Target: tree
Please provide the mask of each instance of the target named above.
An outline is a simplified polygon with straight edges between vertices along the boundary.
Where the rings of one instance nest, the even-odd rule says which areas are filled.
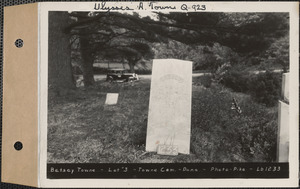
[[[93,85],[95,81],[94,79],[93,66],[94,59],[92,50],[91,49],[90,36],[86,34],[89,32],[88,28],[86,28],[84,27],[78,34],[79,38],[80,50],[82,63],[81,64],[82,69],[84,86],[88,87],[89,86]],[[83,18],[79,17],[78,19],[79,21]]]
[[[70,25],[73,26],[65,29],[73,35],[78,35],[80,39],[80,46],[79,48],[81,53],[83,65],[82,64],[84,82],[85,86],[92,85],[94,82],[92,70],[93,62],[98,56],[107,59],[121,59],[123,64],[126,60],[129,65],[131,72],[134,72],[134,67],[139,60],[153,58],[153,54],[151,48],[148,43],[150,41],[155,41],[157,36],[149,34],[148,32],[143,32],[143,30],[137,29],[136,23],[128,21],[126,17],[122,19],[118,17],[112,16],[105,13],[90,14],[86,12],[75,12],[70,14],[78,21]]]
[[[269,49],[267,49],[263,55],[262,61],[264,61],[268,64],[278,64],[282,66],[284,72],[288,72],[289,68],[289,38],[287,34],[286,36],[279,39],[272,43]]]
[[[284,13],[198,13],[194,12],[188,13],[165,13],[157,12],[158,20],[151,19],[150,17],[141,17],[137,14],[130,15],[114,12],[102,13],[104,12],[83,13],[76,12],[70,14],[78,20],[68,26],[65,31],[80,36],[86,36],[87,43],[86,48],[91,49],[88,51],[82,51],[82,57],[90,58],[90,60],[83,60],[85,65],[92,68],[91,60],[99,53],[108,53],[107,49],[116,46],[111,42],[115,39],[135,38],[151,42],[162,42],[166,43],[171,39],[187,45],[202,45],[208,48],[213,47],[218,43],[221,47],[226,46],[232,50],[244,56],[251,56],[251,54],[259,53],[267,49],[277,39],[285,35],[288,31],[288,14]],[[139,51],[146,52],[141,48],[134,48],[142,44],[135,44],[127,40],[124,41],[128,44],[114,51],[122,54],[129,64],[132,70],[137,61],[141,59],[144,55]],[[213,66],[215,70],[222,66],[223,60],[223,56],[207,55],[207,60],[217,64]],[[85,57],[84,53],[88,54]]]
[[[48,53],[48,77],[49,93],[52,93],[60,95],[64,94],[68,90],[73,89],[75,86],[72,73],[71,62],[70,39],[69,34],[64,33],[64,29],[66,24],[70,23],[70,19],[67,12],[53,12],[49,11],[49,33],[48,48],[49,46]]]
[[[265,50],[277,39],[284,36],[288,33],[289,26],[288,23],[289,19],[287,13],[202,13],[198,13],[193,12],[189,13],[173,13],[167,14],[161,13],[157,13],[160,17],[160,22],[169,22],[171,19],[172,30],[168,34],[169,36],[186,44],[203,44],[212,45],[216,42],[224,46],[226,46],[232,49],[236,52],[242,53],[257,52]],[[186,36],[183,34],[190,34]]]
[[[154,55],[151,48],[148,44],[139,42],[133,42],[135,43],[131,43],[127,46],[123,47],[120,48],[120,51],[123,51],[124,57],[126,59],[127,59],[129,67],[130,67],[130,71],[133,73],[135,72],[134,67],[137,63],[139,61],[143,59],[151,59],[155,56]]]
[[[120,39],[114,39],[113,42],[106,47],[98,54],[98,58],[101,58],[109,61],[112,60],[118,61],[122,63],[123,65],[126,61],[128,63],[130,70],[130,72],[134,73],[135,72],[134,68],[137,63],[142,60],[148,60],[153,58],[154,54],[149,44],[140,42],[135,42],[128,39],[124,39],[125,41],[121,42]]]

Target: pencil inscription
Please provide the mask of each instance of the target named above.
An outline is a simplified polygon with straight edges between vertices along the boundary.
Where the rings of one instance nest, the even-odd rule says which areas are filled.
[[[95,3],[94,8],[94,10],[104,10],[108,12],[116,10],[126,11],[129,10],[135,10],[127,6],[110,6],[106,5],[106,2],[102,2],[100,3]]]

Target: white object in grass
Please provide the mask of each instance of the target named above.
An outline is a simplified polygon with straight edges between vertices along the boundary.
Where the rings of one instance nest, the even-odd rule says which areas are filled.
[[[285,73],[283,74],[282,87],[282,94],[281,94],[284,101],[279,101],[278,119],[279,125],[278,130],[277,151],[277,161],[280,162],[288,162],[289,160],[289,129],[289,103],[289,73]]]
[[[277,144],[278,142],[277,157],[277,161],[280,162],[288,162],[289,158],[289,106],[287,103],[280,101],[279,102],[279,110],[278,114],[279,114],[278,120],[279,122],[278,135],[278,139]]]
[[[117,93],[107,93],[105,104],[108,105],[113,105],[117,104],[118,99],[118,95],[120,94]]]

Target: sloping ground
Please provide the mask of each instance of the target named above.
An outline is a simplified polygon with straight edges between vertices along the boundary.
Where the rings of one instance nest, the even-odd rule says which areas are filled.
[[[252,101],[249,96],[232,92],[217,85],[213,85],[209,88],[202,87],[201,80],[197,79],[193,86],[192,118],[191,155],[165,156],[145,152],[145,145],[150,88],[150,80],[146,79],[136,82],[133,87],[127,83],[112,84],[102,81],[98,81],[96,86],[85,90],[79,89],[65,97],[56,97],[49,103],[48,124],[48,163],[113,163],[130,162],[134,163],[189,162],[259,162],[274,161],[276,152],[277,108],[267,108]],[[106,93],[119,92],[118,104],[114,106],[108,106],[104,105]],[[237,99],[243,112],[240,114],[230,108],[233,96]]]

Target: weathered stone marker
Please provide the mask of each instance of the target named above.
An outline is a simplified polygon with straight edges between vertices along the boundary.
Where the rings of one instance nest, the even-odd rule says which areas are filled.
[[[279,101],[279,118],[278,123],[279,121],[278,138],[278,161],[281,162],[288,162],[289,154],[289,105],[283,102]]]
[[[279,101],[278,118],[278,122],[279,126],[278,130],[277,151],[277,161],[280,162],[288,162],[289,158],[289,103],[288,105],[289,99],[289,75],[290,74],[287,73],[283,74],[282,87],[282,96],[285,102]]]
[[[117,93],[107,93],[105,104],[108,105],[112,105],[117,104],[118,99],[118,95],[120,94]]]
[[[288,102],[289,102],[289,73],[284,73],[282,76],[282,92],[281,94],[284,100]]]
[[[192,62],[173,59],[155,59],[153,61],[149,109],[146,144],[146,151],[158,151],[166,155],[174,155],[178,153],[189,154],[190,149],[191,117],[191,106],[192,84]]]

